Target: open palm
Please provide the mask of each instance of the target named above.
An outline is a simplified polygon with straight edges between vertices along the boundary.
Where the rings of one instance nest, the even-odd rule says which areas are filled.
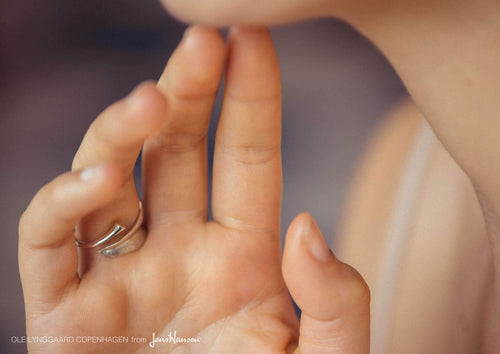
[[[195,26],[189,30],[168,64],[158,84],[143,83],[126,99],[115,104],[102,113],[90,127],[75,157],[73,171],[62,175],[40,190],[23,216],[20,226],[20,267],[27,313],[28,336],[67,337],[66,343],[30,343],[29,350],[47,352],[170,352],[176,350],[191,352],[241,352],[256,353],[297,351],[312,352],[366,352],[368,347],[369,295],[365,284],[353,269],[335,259],[326,246],[315,223],[307,213],[299,216],[289,229],[282,270],[280,244],[281,158],[281,93],[278,63],[269,34],[264,29],[238,29],[231,32],[228,50],[218,31]],[[108,258],[89,249],[76,249],[73,236],[74,224],[80,239],[91,240],[104,233],[115,220],[130,226],[136,218],[139,201],[133,176],[133,166],[143,147],[144,226],[137,232],[146,234],[146,242],[138,251],[115,258]],[[212,207],[213,221],[207,221],[207,156],[206,137],[210,115],[228,51],[223,109],[217,131],[213,168]],[[289,291],[304,312],[300,327],[289,296]]]

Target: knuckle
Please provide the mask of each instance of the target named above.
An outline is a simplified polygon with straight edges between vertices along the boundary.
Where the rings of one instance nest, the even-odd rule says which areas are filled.
[[[212,100],[216,93],[217,88],[214,84],[214,80],[213,77],[205,75],[186,75],[190,77],[183,78],[183,84],[172,84],[172,88],[171,95],[177,100],[190,102],[195,101]],[[185,86],[185,82],[189,82],[189,86]]]
[[[281,153],[281,149],[280,145],[234,145],[230,146],[223,146],[224,153],[228,154],[234,161],[241,163],[245,165],[261,165],[269,163],[274,161],[280,158]]]
[[[96,162],[99,154],[97,154],[97,144],[93,143],[89,137],[89,134],[87,134],[77,151],[73,159],[72,164],[72,171],[76,171],[92,164]]]
[[[119,126],[116,128],[112,128],[114,124],[110,124],[113,119],[109,119],[115,115],[109,114],[105,116],[104,115],[102,120],[98,122],[100,124],[93,124],[89,129],[88,136],[82,145],[89,149],[92,153],[101,152],[107,153],[110,155],[117,152],[124,153],[128,153],[139,149],[141,144],[138,143],[135,137],[132,139],[123,133],[126,131],[125,126]]]
[[[57,216],[57,220],[61,222],[65,222],[72,219],[68,214],[69,209],[67,207],[68,198],[67,191],[68,181],[69,175],[65,174],[54,179],[53,181],[42,187],[35,197],[37,203],[42,203],[46,208],[45,210],[54,217]]]
[[[197,149],[205,143],[207,135],[205,132],[201,133],[183,132],[174,132],[176,133],[165,134],[158,136],[155,140],[156,144],[161,151],[167,153],[182,153],[189,152],[193,151]]]
[[[276,236],[277,232],[278,233],[275,227],[261,227],[254,224],[229,215],[219,215],[215,214],[214,216],[218,224],[229,230],[237,232],[251,233],[257,235],[262,235],[266,237],[266,239],[275,239],[271,236]]]
[[[20,216],[18,230],[20,236],[27,234],[29,229],[35,228],[42,218],[50,217],[54,212],[54,210],[62,210],[58,213],[60,214],[64,213],[64,200],[63,181],[64,175],[61,175],[39,189],[29,204]]]
[[[264,93],[258,90],[252,92],[247,92],[244,94],[238,93],[231,91],[227,91],[225,94],[227,98],[236,103],[247,105],[251,105],[274,104],[278,103],[281,107],[282,92],[280,90]]]
[[[59,179],[56,179],[51,183],[45,186],[40,192],[47,201],[49,203],[52,205],[59,205],[63,195],[61,188],[61,184]]]
[[[19,235],[24,235],[26,230],[26,226],[29,222],[30,208],[28,205],[28,209],[24,210],[20,217],[19,222],[18,229]]]

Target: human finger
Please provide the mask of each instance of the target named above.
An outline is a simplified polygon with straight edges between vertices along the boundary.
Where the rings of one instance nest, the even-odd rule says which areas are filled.
[[[138,86],[127,98],[123,99],[112,105],[97,117],[86,133],[73,161],[73,170],[77,170],[96,163],[113,162],[121,167],[124,178],[123,185],[115,200],[89,216],[79,225],[78,230],[79,237],[84,241],[91,241],[108,230],[113,221],[119,221],[126,226],[131,225],[137,216],[139,200],[133,176],[133,169],[144,142],[147,137],[156,133],[163,123],[167,108],[167,104],[165,98],[156,88],[154,83],[147,82]]]
[[[116,165],[109,164],[90,167],[81,171],[65,173],[44,186],[35,196],[21,218],[19,226],[19,265],[27,312],[31,314],[36,313],[46,312],[53,308],[71,288],[78,286],[78,259],[73,230],[78,221],[89,213],[110,202],[119,190],[123,180],[122,170]]]
[[[162,76],[158,82],[158,88],[169,101],[169,110],[160,133],[147,140],[143,155],[144,189],[145,202],[150,211],[149,223],[159,222],[163,223],[194,218],[205,220],[207,207],[207,133],[210,116],[222,73],[225,55],[225,42],[216,29],[200,26],[193,26],[187,30],[180,44],[171,57]]]
[[[285,281],[292,297],[302,311],[300,325],[299,343],[295,353],[368,353],[370,346],[370,293],[368,287],[358,272],[348,265],[339,261],[328,248],[316,223],[309,214],[303,213],[294,220],[288,229],[284,253],[282,270]]]
[[[213,174],[213,193],[212,207],[214,220],[225,226],[237,229],[269,232],[279,235],[279,220],[282,182],[281,167],[281,90],[278,59],[269,32],[263,28],[238,28],[232,30],[230,35],[228,63],[223,106],[216,137]]]

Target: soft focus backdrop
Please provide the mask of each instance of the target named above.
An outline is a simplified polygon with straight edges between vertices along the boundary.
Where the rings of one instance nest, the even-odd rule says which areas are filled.
[[[72,158],[87,127],[100,111],[129,92],[139,81],[158,78],[170,54],[181,37],[185,26],[169,17],[155,0],[82,1],[70,0],[1,0],[0,5],[0,223],[1,236],[0,259],[0,353],[22,353],[26,351],[25,345],[11,343],[12,337],[25,335],[22,292],[17,267],[17,225],[19,217],[36,191],[55,176],[70,169]],[[314,215],[325,234],[332,239],[340,215],[341,205],[358,157],[377,122],[405,92],[395,73],[374,47],[346,25],[332,20],[323,20],[272,29],[282,68],[283,84],[283,154],[284,166],[283,235],[293,216],[306,209]],[[214,110],[214,123],[220,111],[220,96]],[[212,124],[210,144],[215,130]]]

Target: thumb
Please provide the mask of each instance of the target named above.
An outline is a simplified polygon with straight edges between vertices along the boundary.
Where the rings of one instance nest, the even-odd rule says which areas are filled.
[[[368,353],[370,336],[370,293],[368,287],[358,272],[353,268],[339,261],[328,248],[317,225],[309,213],[301,213],[291,224],[287,233],[282,268],[284,278],[292,297],[302,311],[298,347],[295,353]]]

